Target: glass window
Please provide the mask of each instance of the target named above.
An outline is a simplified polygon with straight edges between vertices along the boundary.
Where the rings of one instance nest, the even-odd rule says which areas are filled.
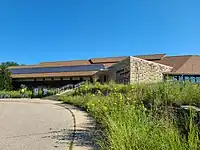
[[[193,83],[195,83],[195,77],[194,76],[190,76],[190,81]]]
[[[190,79],[190,77],[188,76],[184,76],[184,80],[187,81],[191,80]]]
[[[196,82],[199,83],[200,83],[200,76],[196,76]]]

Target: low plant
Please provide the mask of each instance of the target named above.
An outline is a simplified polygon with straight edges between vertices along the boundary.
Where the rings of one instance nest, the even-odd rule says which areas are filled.
[[[24,94],[20,94],[22,93],[19,91],[0,91],[0,98],[31,98],[32,94],[32,92],[27,90],[27,92],[26,90]]]
[[[46,95],[44,95],[42,90],[39,90],[38,94],[36,95],[33,94],[33,91],[29,90],[25,90],[23,93],[21,90],[13,91],[7,91],[3,90],[5,91],[0,91],[0,98],[42,98],[46,96],[49,96],[55,94],[53,90],[51,92],[51,90],[46,93]]]

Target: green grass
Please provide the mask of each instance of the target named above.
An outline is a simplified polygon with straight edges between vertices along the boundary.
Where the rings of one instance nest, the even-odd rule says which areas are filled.
[[[116,85],[112,83],[107,85],[85,85],[80,89],[74,93],[74,95],[61,96],[60,99],[65,102],[84,108],[101,124],[104,129],[105,138],[98,142],[102,149],[113,150],[136,150],[134,149],[143,150],[191,150],[200,149],[199,131],[198,127],[194,122],[195,115],[192,111],[188,114],[190,116],[182,124],[181,129],[178,125],[178,120],[173,118],[176,116],[175,112],[170,113],[168,107],[174,105],[177,107],[181,104],[189,104],[198,105],[200,98],[200,91],[198,85],[187,83],[166,83],[148,84],[126,85]],[[105,91],[107,91],[107,96],[103,96]],[[188,129],[186,130],[182,129],[183,128]]]

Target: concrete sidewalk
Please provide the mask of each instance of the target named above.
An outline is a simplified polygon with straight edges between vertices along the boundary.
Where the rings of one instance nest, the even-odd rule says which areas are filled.
[[[76,107],[69,105],[64,104],[58,101],[35,99],[0,99],[0,133],[1,131],[0,140],[0,150],[28,150],[37,149],[46,150],[44,149],[53,150],[60,150],[64,149],[77,150],[81,150],[100,149],[94,144],[95,128],[95,121],[85,112]]]
[[[74,125],[74,127],[71,134],[72,134],[72,144],[73,150],[89,150],[93,149],[97,150],[101,149],[95,144],[95,138],[97,135],[96,128],[96,124],[94,119],[88,115],[88,113],[84,111],[77,107],[71,105],[65,104],[58,104],[64,107],[70,111],[74,120],[75,127]]]

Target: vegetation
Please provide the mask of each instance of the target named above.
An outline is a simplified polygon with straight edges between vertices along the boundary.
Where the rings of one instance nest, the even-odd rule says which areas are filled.
[[[197,84],[172,82],[170,83],[142,84],[130,85],[117,85],[113,83],[106,85],[95,84],[95,85],[86,84],[76,91],[71,95],[60,96],[60,99],[65,102],[84,108],[101,124],[104,129],[105,138],[98,142],[102,149],[115,150],[131,150],[135,149],[144,150],[172,150],[170,149],[179,150],[191,149],[190,150],[200,149],[199,130],[199,126],[196,122],[196,113],[191,110],[187,112],[179,106],[183,104],[194,105],[199,105],[200,95],[200,90]]]
[[[45,95],[44,94],[42,90],[43,89],[39,89],[38,94],[34,95],[33,91],[29,89],[24,85],[22,85],[21,89],[17,91],[12,91],[12,82],[11,73],[8,68],[8,67],[13,66],[18,66],[19,64],[15,62],[4,62],[0,64],[0,98],[41,98],[45,96],[48,96],[55,94],[55,90],[51,89],[48,89],[48,92],[45,93]]]
[[[13,66],[19,66],[19,64],[15,62],[9,61],[5,62],[4,61],[1,65],[8,67]]]
[[[9,62],[4,62],[0,64],[0,90],[8,90],[8,91],[12,89],[12,84],[11,73],[8,68],[10,66],[16,66],[20,65],[15,62],[11,62],[7,61]]]
[[[27,90],[27,92],[26,90],[23,94],[19,91],[0,91],[0,98],[31,98],[32,96],[32,91]]]
[[[4,90],[0,91],[0,98],[42,98],[48,96],[50,96],[54,94],[54,91],[50,90],[48,90],[48,91],[44,96],[44,94],[41,89],[39,90],[38,94],[36,94],[34,95],[33,91],[26,89],[26,90],[22,92],[22,90],[14,91],[6,91]]]
[[[11,82],[12,84],[11,73],[7,67],[7,65],[3,64],[1,64],[0,67],[0,90],[11,90],[12,86],[12,85]]]

